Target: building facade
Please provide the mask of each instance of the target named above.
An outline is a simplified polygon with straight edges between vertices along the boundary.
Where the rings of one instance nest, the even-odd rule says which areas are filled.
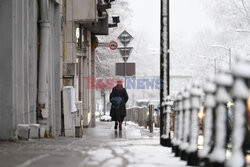
[[[107,2],[92,0],[0,0],[0,19],[1,23],[0,30],[0,75],[2,79],[0,79],[0,140],[12,140],[17,138],[17,128],[19,124],[38,124],[47,131],[52,136],[61,135],[63,126],[62,115],[63,115],[62,92],[64,86],[71,86],[75,88],[76,101],[82,101],[82,118],[83,126],[87,127],[91,127],[95,126],[95,90],[89,90],[86,86],[87,82],[86,77],[95,77],[95,48],[98,44],[98,40],[95,35],[108,35],[108,15],[105,9],[111,5]]]

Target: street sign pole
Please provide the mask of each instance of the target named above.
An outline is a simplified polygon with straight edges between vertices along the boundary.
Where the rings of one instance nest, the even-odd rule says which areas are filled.
[[[125,89],[126,87],[126,61],[124,61],[124,78],[125,80],[124,79]]]
[[[126,59],[124,59],[124,86],[126,90]],[[126,116],[125,125],[126,127],[127,124],[127,118]],[[124,45],[125,49],[125,56],[126,54],[126,42],[125,43],[125,47]],[[126,40],[126,38],[125,36],[125,42]]]
[[[124,60],[124,85],[126,89],[126,57]],[[125,39],[125,47],[124,45],[125,49],[125,56],[126,54],[126,36]]]

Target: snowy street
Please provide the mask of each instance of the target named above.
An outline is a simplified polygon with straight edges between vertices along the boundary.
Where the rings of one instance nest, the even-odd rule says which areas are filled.
[[[76,167],[80,166],[89,167],[153,167],[155,166],[182,167],[186,165],[186,161],[181,161],[172,154],[170,148],[163,147],[159,145],[159,137],[157,136],[158,132],[156,131],[153,136],[149,134],[147,130],[131,123],[123,126],[122,132],[116,131],[113,128],[113,122],[98,122],[96,128],[88,128],[84,133],[84,137],[80,139],[74,138],[58,137],[51,139],[40,139],[27,141],[9,142],[0,142],[0,167],[29,167],[33,166],[40,167],[60,167],[70,167],[68,166]]]
[[[211,167],[250,167],[250,0],[123,0],[0,0],[0,105],[0,167],[181,167],[188,166]]]

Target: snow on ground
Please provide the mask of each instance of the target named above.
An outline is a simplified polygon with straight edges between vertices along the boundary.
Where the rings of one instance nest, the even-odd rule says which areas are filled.
[[[84,155],[88,155],[87,159],[85,162],[84,166],[95,166],[106,167],[110,166],[115,167],[159,167],[163,166],[176,167],[182,167],[186,166],[186,161],[181,161],[172,154],[170,148],[163,147],[159,145],[159,135],[156,134],[159,133],[159,129],[155,129],[155,133],[150,135],[147,130],[143,127],[141,127],[136,124],[129,121],[123,124],[123,131],[113,130],[113,123],[101,122],[97,128],[109,129],[110,136],[114,137],[114,139],[107,142],[103,143],[98,147],[94,148],[94,150],[90,150]]]
[[[163,147],[159,145],[159,136],[156,128],[154,134],[149,135],[148,130],[131,122],[124,123],[122,131],[114,130],[114,122],[97,122],[96,127],[94,128],[85,128],[83,138],[58,137],[47,139],[39,139],[27,141],[7,142],[0,142],[0,166],[15,166],[29,167],[33,166],[40,167],[67,167],[71,166],[76,167],[164,167],[183,167],[186,165],[186,161],[181,161],[172,154],[170,148]]]

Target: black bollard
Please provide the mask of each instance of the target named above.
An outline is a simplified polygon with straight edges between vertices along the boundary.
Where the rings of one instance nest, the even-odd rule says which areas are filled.
[[[175,155],[176,157],[180,156],[180,145],[182,144],[183,138],[183,103],[182,99],[183,101],[182,93],[180,93],[177,95],[178,103],[178,135],[176,143],[177,147],[177,151],[176,149]]]
[[[204,143],[203,150],[202,150],[198,153],[199,159],[199,166],[205,167],[206,166],[207,166],[208,161],[208,157],[210,152],[212,148],[212,143],[213,143],[212,139],[213,123],[213,113],[216,103],[215,95],[216,89],[216,85],[214,82],[214,76],[210,76],[206,81],[206,83],[204,87],[205,95],[206,93],[205,100],[205,110],[204,129]]]
[[[198,117],[197,115],[200,107],[200,103],[202,91],[200,87],[197,83],[194,83],[191,89],[191,119],[190,138],[190,144],[188,148],[187,149],[187,163],[188,165],[197,166],[198,164],[198,154],[197,156],[198,148],[198,138],[199,132]]]
[[[181,160],[185,160],[187,159],[186,150],[188,148],[189,144],[188,140],[190,135],[190,111],[191,107],[190,94],[190,89],[186,88],[183,92],[183,110],[184,114],[183,133],[183,142],[180,146],[180,154]]]
[[[214,147],[210,155],[209,156],[209,163],[208,161],[209,166],[216,167],[224,167],[225,165],[226,156],[227,142],[227,104],[231,99],[229,92],[229,89],[233,82],[233,79],[231,74],[225,70],[221,70],[216,76],[215,81],[217,83],[218,89],[217,87],[216,98],[216,113],[215,122],[216,120],[215,127],[215,140]]]
[[[176,98],[175,102],[174,103],[174,107],[175,105],[174,110],[174,114],[175,118],[174,125],[174,136],[171,142],[172,142],[172,152],[174,153],[178,152],[179,149],[177,143],[178,139],[178,135],[179,127],[178,128],[179,124],[178,122],[179,120],[179,99]]]
[[[232,72],[235,79],[233,86],[232,92],[233,100],[235,104],[233,112],[234,112],[234,119],[232,137],[232,156],[230,160],[226,163],[228,167],[246,167],[246,162],[245,155],[246,157],[247,135],[247,131],[248,133],[247,124],[247,117],[248,119],[247,110],[247,103],[246,103],[249,96],[249,88],[247,84],[247,80],[248,82],[250,78],[250,63],[246,61],[243,57],[238,57],[236,61],[236,65],[234,67]]]

